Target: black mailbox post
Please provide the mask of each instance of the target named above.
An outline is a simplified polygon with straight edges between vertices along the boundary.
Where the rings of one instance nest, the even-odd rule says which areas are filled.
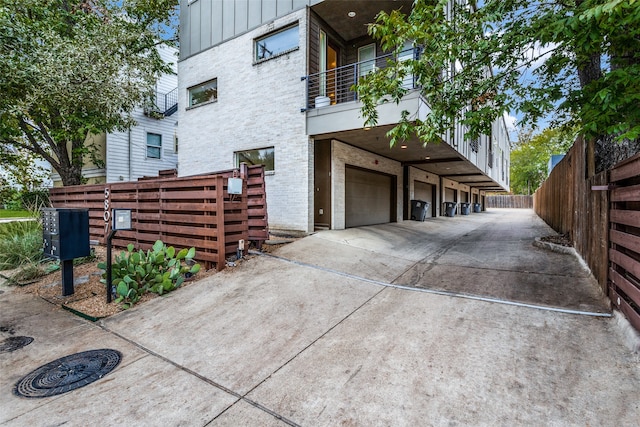
[[[42,210],[44,256],[61,260],[62,276],[62,295],[66,296],[74,294],[73,281],[73,259],[90,255],[88,209],[56,208],[46,208]]]

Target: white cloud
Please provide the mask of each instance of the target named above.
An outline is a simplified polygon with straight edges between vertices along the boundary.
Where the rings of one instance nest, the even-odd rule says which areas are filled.
[[[513,142],[518,140],[518,133],[519,129],[516,124],[518,120],[518,118],[506,112],[503,115],[506,125],[510,140]]]
[[[504,119],[506,123],[507,128],[510,132],[516,130],[517,130],[516,123],[518,119],[514,116],[509,114],[510,113],[505,112],[504,115]]]

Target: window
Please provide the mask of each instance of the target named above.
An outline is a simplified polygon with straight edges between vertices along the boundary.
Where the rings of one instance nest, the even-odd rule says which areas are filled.
[[[211,102],[217,100],[217,79],[213,79],[204,83],[199,84],[188,89],[189,103],[189,108],[200,104]]]
[[[158,134],[151,133],[147,133],[147,155],[146,153],[147,158],[156,159],[160,159],[161,157],[162,140],[162,136]]]
[[[255,58],[255,62],[260,62],[293,50],[299,47],[299,31],[297,23],[295,26],[289,27],[279,31],[260,38],[255,40],[254,44]]]
[[[258,149],[237,152],[235,153],[236,161],[236,168],[241,164],[239,163],[245,163],[249,165],[257,165],[264,164],[266,172],[274,171],[274,150],[273,146],[268,148]]]
[[[362,77],[371,72],[375,70],[376,44],[370,44],[369,45],[363,46],[359,48],[357,53],[358,57],[359,69],[359,73],[358,77]]]

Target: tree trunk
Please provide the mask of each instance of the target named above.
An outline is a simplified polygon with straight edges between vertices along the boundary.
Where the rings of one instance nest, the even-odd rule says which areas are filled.
[[[63,186],[82,185],[83,184],[81,168],[73,167],[65,168],[56,169],[61,178]]]

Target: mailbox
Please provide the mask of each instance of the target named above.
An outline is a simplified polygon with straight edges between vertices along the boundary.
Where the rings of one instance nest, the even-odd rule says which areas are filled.
[[[55,208],[43,208],[42,213],[44,256],[61,260],[72,260],[76,258],[90,255],[89,222],[87,209]]]

